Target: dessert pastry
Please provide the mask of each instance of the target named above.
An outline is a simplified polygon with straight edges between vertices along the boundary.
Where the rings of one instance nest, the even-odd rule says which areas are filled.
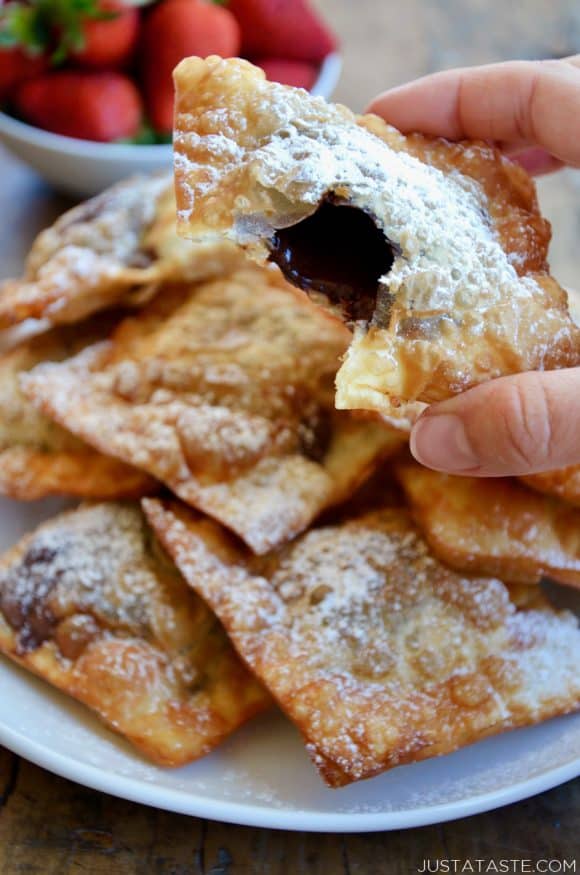
[[[0,650],[31,671],[93,709],[109,727],[120,733],[152,760],[163,765],[180,765],[206,754],[245,721],[268,706],[271,700],[239,660],[219,623],[200,598],[189,589],[148,528],[138,505],[106,503],[86,507],[55,517],[16,545],[0,561]]]
[[[253,267],[202,285],[166,286],[140,314],[121,323],[107,343],[97,344],[64,363],[39,366],[21,380],[25,392],[42,411],[101,451],[138,467],[167,484],[178,496],[229,526],[257,552],[263,552],[301,532],[322,509],[347,497],[372,470],[380,458],[401,445],[406,437],[376,419],[334,410],[333,378],[349,337],[345,327],[284,283],[277,273]]]
[[[141,496],[156,491],[158,485],[152,477],[128,464],[101,454],[39,412],[21,392],[19,382],[20,376],[40,362],[59,361],[106,336],[116,322],[112,314],[108,317],[99,316],[77,326],[63,326],[24,340],[0,356],[0,493],[20,500],[36,500],[52,494],[104,499]]]
[[[580,464],[562,469],[536,474],[521,478],[529,487],[542,493],[556,496],[573,505],[580,507]]]
[[[556,499],[534,493],[513,479],[484,479],[446,475],[410,462],[397,465],[396,472],[411,507],[415,519],[434,554],[456,570],[477,574],[497,575],[503,580],[528,584],[538,583],[543,576],[580,588],[580,511],[568,506]]]
[[[23,278],[0,283],[0,329],[30,318],[47,319],[54,324],[71,323],[97,311],[120,303],[137,305],[153,295],[159,283],[168,279],[195,279],[214,276],[241,259],[232,243],[210,244],[196,246],[177,237],[175,226],[175,204],[172,179],[165,174],[148,177],[135,177],[118,184],[67,212],[38,236],[28,257]]]
[[[177,503],[144,499],[146,515],[188,582],[215,610],[240,654],[299,728],[311,757],[329,785],[338,786],[377,774],[387,768],[448,752],[504,730],[536,722],[580,708],[580,632],[575,616],[554,610],[545,603],[539,609],[517,611],[504,584],[494,579],[462,577],[435,561],[404,509],[376,511],[345,523],[311,530],[280,551],[263,558],[249,557],[218,526]]]
[[[336,403],[339,408],[370,408],[388,413],[405,401],[435,402],[490,378],[533,369],[550,369],[580,364],[580,331],[569,317],[566,294],[548,274],[546,258],[550,229],[538,211],[534,185],[526,174],[486,143],[453,144],[416,135],[405,137],[375,116],[361,116],[297,89],[265,81],[264,72],[240,59],[186,58],[174,73],[177,88],[175,153],[179,233],[199,241],[225,236],[235,241],[259,261],[275,260],[290,281],[334,303],[355,326],[351,344],[337,377]]]

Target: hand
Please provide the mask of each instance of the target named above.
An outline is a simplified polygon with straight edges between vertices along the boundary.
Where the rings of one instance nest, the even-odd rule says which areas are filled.
[[[471,138],[491,140],[532,173],[550,172],[564,165],[580,167],[580,55],[559,61],[513,62],[441,72],[379,95],[368,108],[404,132],[420,131],[454,140]],[[580,368],[557,371],[527,373],[493,380],[428,408],[416,423],[411,436],[411,450],[419,462],[438,470],[475,476],[524,475],[580,463]]]

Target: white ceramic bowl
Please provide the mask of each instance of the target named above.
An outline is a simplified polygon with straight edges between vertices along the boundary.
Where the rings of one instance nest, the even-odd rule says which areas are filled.
[[[20,159],[28,164],[57,190],[78,197],[92,196],[117,181],[135,173],[146,173],[171,167],[172,145],[149,145],[105,144],[61,136],[21,122],[0,111],[0,139],[8,149]],[[323,61],[319,76],[312,89],[312,93],[329,98],[336,87],[341,71],[341,57],[337,54],[331,54]]]

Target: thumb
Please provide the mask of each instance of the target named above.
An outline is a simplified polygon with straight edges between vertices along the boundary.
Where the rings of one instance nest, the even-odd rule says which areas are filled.
[[[447,472],[475,476],[500,476],[523,475],[560,468],[580,462],[580,368],[546,372],[532,372],[496,379],[428,408],[415,424],[411,437],[411,450],[417,460],[428,467]]]

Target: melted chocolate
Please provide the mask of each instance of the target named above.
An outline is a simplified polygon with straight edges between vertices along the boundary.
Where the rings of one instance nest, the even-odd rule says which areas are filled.
[[[50,567],[57,552],[47,547],[32,545],[22,559],[20,564],[8,571],[4,579],[0,580],[0,610],[8,623],[18,634],[17,652],[21,654],[35,650],[46,640],[51,637],[57,621],[48,605],[49,598],[60,577],[60,573],[56,573]]]
[[[303,418],[298,429],[301,452],[308,458],[319,463],[323,461],[328,451],[332,437],[332,417],[328,410],[318,409]]]
[[[156,258],[156,255],[153,249],[149,247],[143,247],[143,248],[136,250],[131,256],[127,262],[127,267],[141,269],[145,269],[151,266],[154,262]]]
[[[276,263],[290,282],[306,291],[316,291],[324,293],[332,304],[340,306],[346,318],[352,320],[370,320],[375,310],[379,279],[389,271],[396,255],[401,251],[396,244],[388,240],[368,213],[328,195],[322,202],[314,214],[295,225],[276,231],[270,243],[271,249],[270,259]]]
[[[84,202],[79,205],[73,210],[64,214],[60,222],[59,229],[63,231],[77,225],[91,222],[99,217],[105,212],[111,201],[111,197],[108,191],[103,193]]]

